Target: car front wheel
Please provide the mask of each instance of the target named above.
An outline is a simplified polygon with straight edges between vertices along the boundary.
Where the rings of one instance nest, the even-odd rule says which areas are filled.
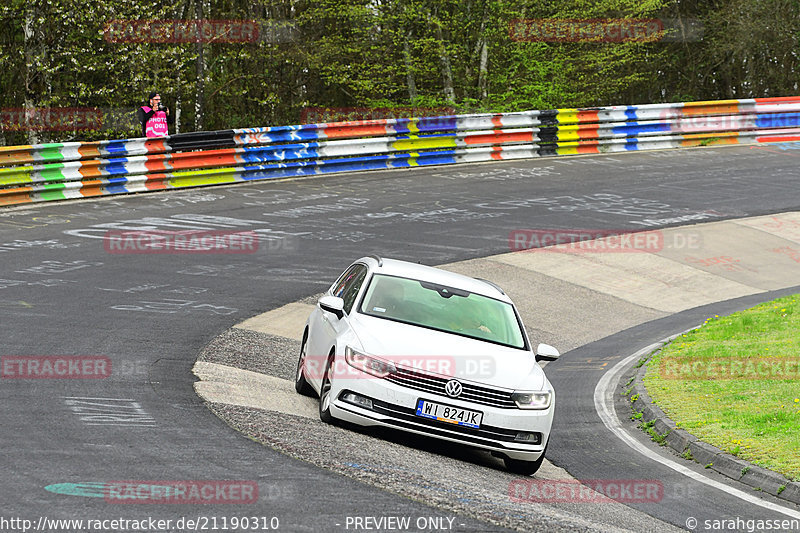
[[[504,459],[505,468],[510,472],[518,475],[529,476],[537,472],[543,463],[545,456],[544,451],[541,456],[535,461],[529,461],[513,459],[506,457]]]
[[[304,369],[307,353],[307,349],[308,331],[304,332],[304,333],[297,365],[295,381],[295,390],[300,394],[311,397],[315,396],[315,392],[305,378]]]
[[[335,424],[335,418],[331,415],[330,408],[330,404],[332,400],[331,391],[331,382],[333,374],[335,354],[331,352],[326,365],[320,390],[319,407],[319,415],[321,420],[326,423],[331,424]]]

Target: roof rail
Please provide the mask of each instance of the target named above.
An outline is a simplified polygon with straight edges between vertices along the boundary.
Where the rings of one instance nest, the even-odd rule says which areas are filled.
[[[383,261],[381,257],[379,255],[375,254],[371,254],[367,256],[376,260],[378,264],[378,267],[382,267],[383,265]]]
[[[501,287],[500,287],[496,284],[488,280],[481,278],[474,278],[485,283],[491,286],[500,292],[501,294],[506,295],[506,294]]]

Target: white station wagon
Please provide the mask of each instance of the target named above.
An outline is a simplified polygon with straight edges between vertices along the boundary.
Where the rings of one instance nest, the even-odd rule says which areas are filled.
[[[555,392],[537,361],[558,359],[559,351],[543,343],[533,351],[516,308],[507,295],[493,283],[417,264],[369,255],[351,264],[320,300],[306,322],[294,385],[299,393],[319,396],[319,417],[328,424],[341,420],[365,426],[374,425],[390,427],[483,449],[503,459],[508,470],[528,476],[538,470],[544,458],[553,419]]]

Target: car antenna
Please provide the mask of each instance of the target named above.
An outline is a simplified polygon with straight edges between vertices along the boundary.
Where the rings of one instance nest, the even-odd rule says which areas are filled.
[[[381,257],[379,255],[375,254],[370,254],[372,255],[367,256],[373,258],[377,261],[378,265],[378,267],[382,267],[383,265],[383,261]]]

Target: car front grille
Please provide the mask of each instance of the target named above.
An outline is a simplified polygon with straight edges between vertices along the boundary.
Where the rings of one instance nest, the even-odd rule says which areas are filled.
[[[460,380],[462,386],[462,392],[458,399],[472,403],[507,409],[516,409],[517,405],[511,398],[512,391],[483,386]],[[413,389],[436,394],[446,396],[445,385],[450,379],[400,367],[398,367],[396,372],[388,375],[385,379],[396,384]]]

